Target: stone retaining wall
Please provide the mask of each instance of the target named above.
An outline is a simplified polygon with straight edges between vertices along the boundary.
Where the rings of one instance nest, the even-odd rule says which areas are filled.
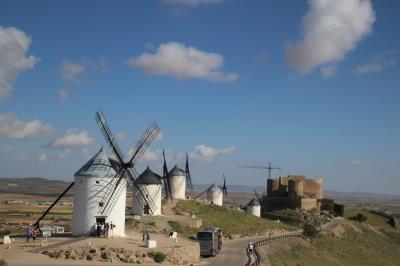
[[[90,247],[86,246],[76,247],[69,247],[61,249],[52,249],[43,251],[42,254],[48,255],[50,257],[60,259],[86,260],[93,261],[124,263],[154,263],[154,253],[160,252],[166,255],[166,260],[171,263],[176,264],[187,264],[200,261],[200,248],[198,242],[192,242],[192,244],[184,247],[172,247],[158,248],[143,250],[134,250],[123,248],[115,248],[103,246],[104,247]]]

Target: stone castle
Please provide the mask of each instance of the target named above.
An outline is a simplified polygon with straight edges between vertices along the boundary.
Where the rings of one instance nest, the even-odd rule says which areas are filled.
[[[313,179],[308,179],[304,176],[298,175],[290,175],[286,177],[279,177],[275,179],[268,179],[267,184],[267,195],[263,196],[262,205],[262,212],[270,212],[283,209],[294,209],[298,208],[308,210],[319,207],[323,198],[323,181],[321,177]]]

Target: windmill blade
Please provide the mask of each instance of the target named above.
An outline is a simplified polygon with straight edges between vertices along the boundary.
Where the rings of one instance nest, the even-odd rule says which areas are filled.
[[[226,178],[224,174],[223,173],[223,177],[224,181],[222,189],[224,196],[227,196],[227,191],[226,182]]]
[[[187,187],[191,190],[193,190],[193,186],[190,173],[188,158],[188,154],[186,152],[186,162],[185,169],[186,177],[186,181]]]
[[[137,198],[140,200],[142,205],[148,205],[150,214],[153,214],[157,208],[154,202],[147,189],[144,185],[137,183],[137,178],[138,176],[136,171],[133,166],[132,168],[126,168],[127,171],[125,172],[128,183],[133,191],[133,189],[137,190],[138,194],[139,194]]]
[[[117,173],[114,178],[112,178],[110,182],[107,187],[109,187],[108,188],[105,193],[101,202],[103,202],[103,207],[101,211],[102,215],[106,215],[106,216],[111,212],[124,188],[126,188],[126,184],[124,181],[126,169],[121,167]]]
[[[153,121],[149,126],[138,141],[136,145],[134,153],[133,153],[131,158],[128,163],[131,166],[136,164],[144,153],[153,140],[156,138],[160,131],[160,130],[157,123]]]
[[[47,209],[34,224],[35,226],[35,227],[39,228],[40,227],[39,224],[40,222],[50,211],[58,202],[70,189],[74,184],[74,182],[72,182],[60,195]]]
[[[96,111],[96,120],[106,141],[110,146],[114,154],[121,165],[124,163],[123,158],[124,160],[124,156],[116,141],[115,140],[114,136],[113,136],[109,127],[101,110]]]
[[[163,166],[163,179],[164,183],[165,195],[167,199],[170,198],[172,199],[172,196],[170,184],[168,177],[168,171],[166,161],[165,155],[165,151],[163,149],[163,161],[164,159]]]
[[[211,189],[211,186],[212,188],[214,184],[213,184],[205,190],[203,191],[195,197],[193,198],[195,199],[199,198],[201,196],[205,193],[210,189]]]
[[[254,193],[257,199],[260,204],[262,203],[262,198],[255,189]]]

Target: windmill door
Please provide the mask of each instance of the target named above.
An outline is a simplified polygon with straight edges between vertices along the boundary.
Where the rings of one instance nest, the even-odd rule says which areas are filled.
[[[144,207],[144,214],[150,214],[150,208],[148,204],[147,203]]]
[[[105,224],[105,217],[96,217],[96,224]]]

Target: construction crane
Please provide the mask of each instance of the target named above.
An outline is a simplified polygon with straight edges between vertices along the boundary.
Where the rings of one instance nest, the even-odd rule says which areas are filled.
[[[270,163],[269,161],[267,166],[240,166],[237,168],[246,168],[261,169],[265,169],[267,172],[268,179],[271,179],[271,176],[272,170],[279,170],[282,168],[278,167],[272,167],[271,165],[271,161]]]

